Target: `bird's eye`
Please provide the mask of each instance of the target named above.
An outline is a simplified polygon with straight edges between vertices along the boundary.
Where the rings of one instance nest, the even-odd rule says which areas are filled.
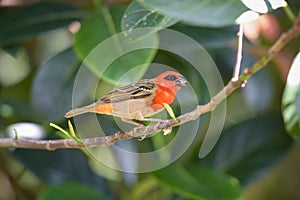
[[[174,81],[178,78],[177,77],[173,75],[169,75],[164,78],[164,79],[172,81]]]

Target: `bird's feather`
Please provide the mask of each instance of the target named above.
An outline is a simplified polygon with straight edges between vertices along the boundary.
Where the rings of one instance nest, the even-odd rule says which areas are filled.
[[[148,97],[154,94],[155,88],[155,84],[153,80],[151,79],[144,79],[132,84],[128,85],[115,89],[98,100],[98,102],[109,103],[114,103],[128,100],[133,99],[138,99]]]

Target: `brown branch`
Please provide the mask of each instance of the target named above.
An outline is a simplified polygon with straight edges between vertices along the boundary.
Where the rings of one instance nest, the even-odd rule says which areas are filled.
[[[126,132],[118,132],[114,134],[109,136],[89,138],[80,140],[84,143],[81,144],[72,139],[48,140],[17,139],[0,139],[0,148],[8,147],[21,148],[36,149],[53,150],[63,148],[76,148],[100,146],[108,146],[113,144],[117,141],[128,139],[135,137],[143,137],[149,135],[153,133],[158,132],[183,124],[189,121],[194,120],[204,113],[210,112],[214,110],[216,106],[224,100],[228,96],[234,91],[242,86],[245,82],[248,79],[259,70],[263,68],[284,46],[294,38],[300,35],[300,17],[297,17],[293,26],[293,27],[286,32],[281,35],[281,36],[269,50],[267,54],[259,60],[253,65],[245,69],[243,73],[240,75],[238,80],[234,81],[231,80],[228,84],[211,99],[211,101],[204,105],[199,105],[192,111],[184,114],[178,117],[179,123],[175,122],[173,119],[165,120],[156,124],[142,127],[136,127],[133,129]]]

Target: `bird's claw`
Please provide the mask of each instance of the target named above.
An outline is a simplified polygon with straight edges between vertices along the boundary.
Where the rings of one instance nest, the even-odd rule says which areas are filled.
[[[164,136],[168,135],[172,133],[172,127],[170,126],[166,126],[168,127],[165,127],[162,129],[163,133]]]
[[[142,135],[144,136],[140,136],[142,137],[137,140],[139,141],[143,141],[146,137],[146,135]]]

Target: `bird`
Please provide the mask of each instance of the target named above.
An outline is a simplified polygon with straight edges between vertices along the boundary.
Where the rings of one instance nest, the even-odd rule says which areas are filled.
[[[69,118],[86,113],[95,113],[115,116],[121,118],[122,121],[139,126],[143,124],[134,121],[132,120],[145,121],[152,121],[159,122],[163,120],[149,117],[162,111],[165,109],[164,103],[170,105],[175,99],[178,91],[184,86],[186,86],[187,81],[181,74],[174,71],[167,71],[151,79],[143,79],[131,84],[117,88],[108,93],[95,102],[86,106],[81,107],[70,110],[65,114],[65,118]]]

